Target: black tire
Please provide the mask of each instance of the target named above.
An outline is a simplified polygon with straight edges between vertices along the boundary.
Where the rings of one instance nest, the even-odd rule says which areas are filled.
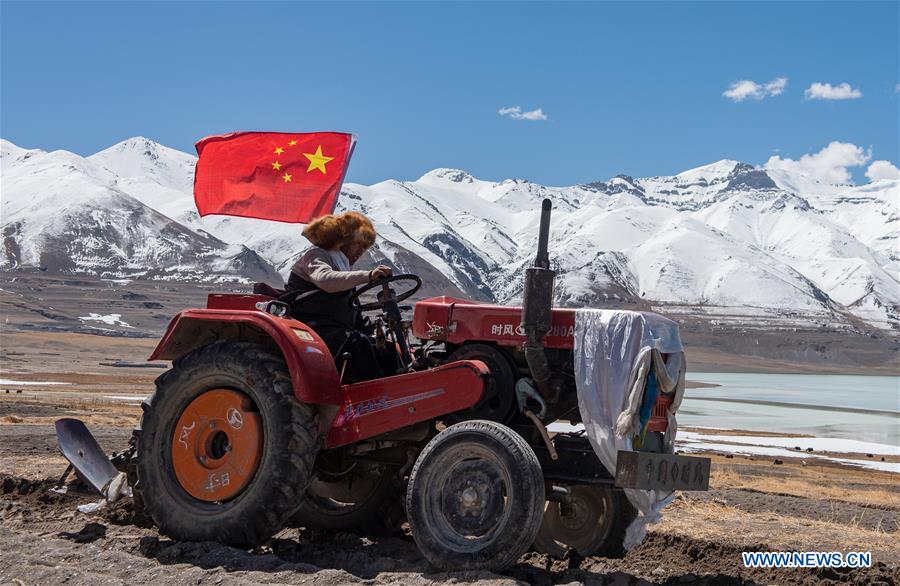
[[[448,425],[468,420],[482,419],[508,424],[517,411],[516,407],[515,384],[516,380],[514,367],[508,355],[498,347],[487,344],[472,343],[464,345],[458,348],[447,358],[447,362],[462,360],[479,360],[484,362],[489,369],[491,375],[486,381],[482,399],[469,409],[451,414],[445,418]]]
[[[289,373],[282,357],[256,344],[223,342],[203,347],[174,362],[173,368],[156,379],[156,392],[142,404],[144,411],[140,429],[136,433],[136,498],[142,500],[149,515],[162,533],[178,540],[213,541],[240,547],[250,547],[260,544],[282,529],[303,498],[312,475],[313,462],[320,447],[316,412],[313,407],[295,400]],[[240,391],[252,400],[260,417],[263,438],[259,463],[249,482],[240,493],[228,500],[209,502],[192,497],[179,482],[173,468],[172,444],[175,425],[188,404],[205,392],[219,387]]]
[[[545,497],[543,476],[538,459],[524,439],[512,430],[496,422],[476,420],[464,422],[448,427],[432,439],[419,456],[412,470],[406,496],[406,510],[413,537],[424,557],[434,566],[442,570],[501,570],[513,564],[526,552],[533,541],[541,522]]]
[[[573,549],[581,556],[600,555],[607,557],[621,557],[625,552],[622,545],[627,527],[638,513],[630,503],[623,491],[601,486],[587,485],[568,486],[570,500],[565,503],[547,501],[542,523],[534,542],[534,550],[561,558]]]
[[[638,516],[638,512],[629,501],[624,491],[620,490],[611,490],[613,507],[612,512],[612,525],[609,535],[600,548],[594,554],[612,558],[619,558],[624,556],[626,551],[623,545],[626,530],[633,520]]]
[[[364,475],[349,479],[330,479],[325,475],[319,474],[308,487],[306,497],[291,521],[292,525],[309,529],[347,532],[371,536],[387,536],[399,534],[405,517],[403,506],[403,488],[394,468],[371,466]]]

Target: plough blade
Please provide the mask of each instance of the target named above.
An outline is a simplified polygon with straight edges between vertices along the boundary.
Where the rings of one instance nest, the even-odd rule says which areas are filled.
[[[102,494],[111,480],[117,476],[118,472],[82,421],[70,418],[64,418],[56,421],[55,425],[59,448],[63,455],[74,467],[85,481]]]

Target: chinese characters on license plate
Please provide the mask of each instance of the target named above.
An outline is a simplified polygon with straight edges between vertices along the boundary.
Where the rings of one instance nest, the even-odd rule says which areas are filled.
[[[710,467],[710,459],[670,454],[628,451],[618,451],[615,484],[619,488],[626,488],[670,491],[674,490],[689,491],[708,491]]]

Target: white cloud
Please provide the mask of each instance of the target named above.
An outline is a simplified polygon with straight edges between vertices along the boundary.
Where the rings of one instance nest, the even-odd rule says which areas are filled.
[[[765,89],[768,95],[775,96],[783,94],[787,84],[788,78],[784,77],[779,77],[766,84]]]
[[[817,153],[804,155],[798,160],[776,156],[771,156],[765,164],[766,168],[804,174],[821,182],[836,184],[851,183],[852,175],[848,168],[864,165],[871,157],[871,153],[851,143],[844,143],[837,141],[833,141]]]
[[[547,116],[543,112],[541,107],[534,110],[523,112],[519,106],[514,106],[502,108],[497,112],[502,116],[507,116],[513,119],[518,120],[542,121],[547,120]]]
[[[838,100],[855,99],[863,97],[862,92],[857,88],[852,88],[850,84],[845,82],[835,86],[833,86],[829,83],[814,82],[805,90],[804,95],[807,100],[821,99],[824,100]]]
[[[760,100],[769,96],[777,96],[783,94],[787,84],[788,78],[784,77],[778,77],[765,84],[760,84],[750,80],[740,80],[733,83],[729,87],[723,94],[723,96],[737,102],[743,101],[749,98]]]
[[[896,180],[900,179],[900,169],[889,161],[883,160],[872,161],[865,174],[872,182],[886,179],[891,180]]]

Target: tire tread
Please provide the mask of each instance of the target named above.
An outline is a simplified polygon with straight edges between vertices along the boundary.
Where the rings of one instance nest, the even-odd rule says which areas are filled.
[[[156,391],[141,404],[144,411],[139,433],[135,432],[136,495],[161,532],[177,539],[196,540],[212,540],[231,545],[249,547],[262,543],[282,528],[302,500],[312,476],[312,466],[320,447],[317,417],[314,407],[296,400],[285,360],[263,347],[252,343],[218,342],[198,349],[173,362],[173,368],[156,378]],[[272,419],[272,425],[267,425],[264,452],[256,474],[266,474],[264,481],[253,480],[238,498],[244,502],[239,506],[222,505],[223,512],[201,517],[184,504],[185,500],[172,498],[169,494],[174,488],[160,483],[174,482],[164,470],[158,470],[160,460],[149,456],[157,449],[170,449],[171,438],[157,437],[178,414],[170,412],[179,404],[177,394],[197,376],[213,376],[217,371],[234,374],[238,368],[245,375],[248,387],[244,392],[254,393],[258,409]]]

